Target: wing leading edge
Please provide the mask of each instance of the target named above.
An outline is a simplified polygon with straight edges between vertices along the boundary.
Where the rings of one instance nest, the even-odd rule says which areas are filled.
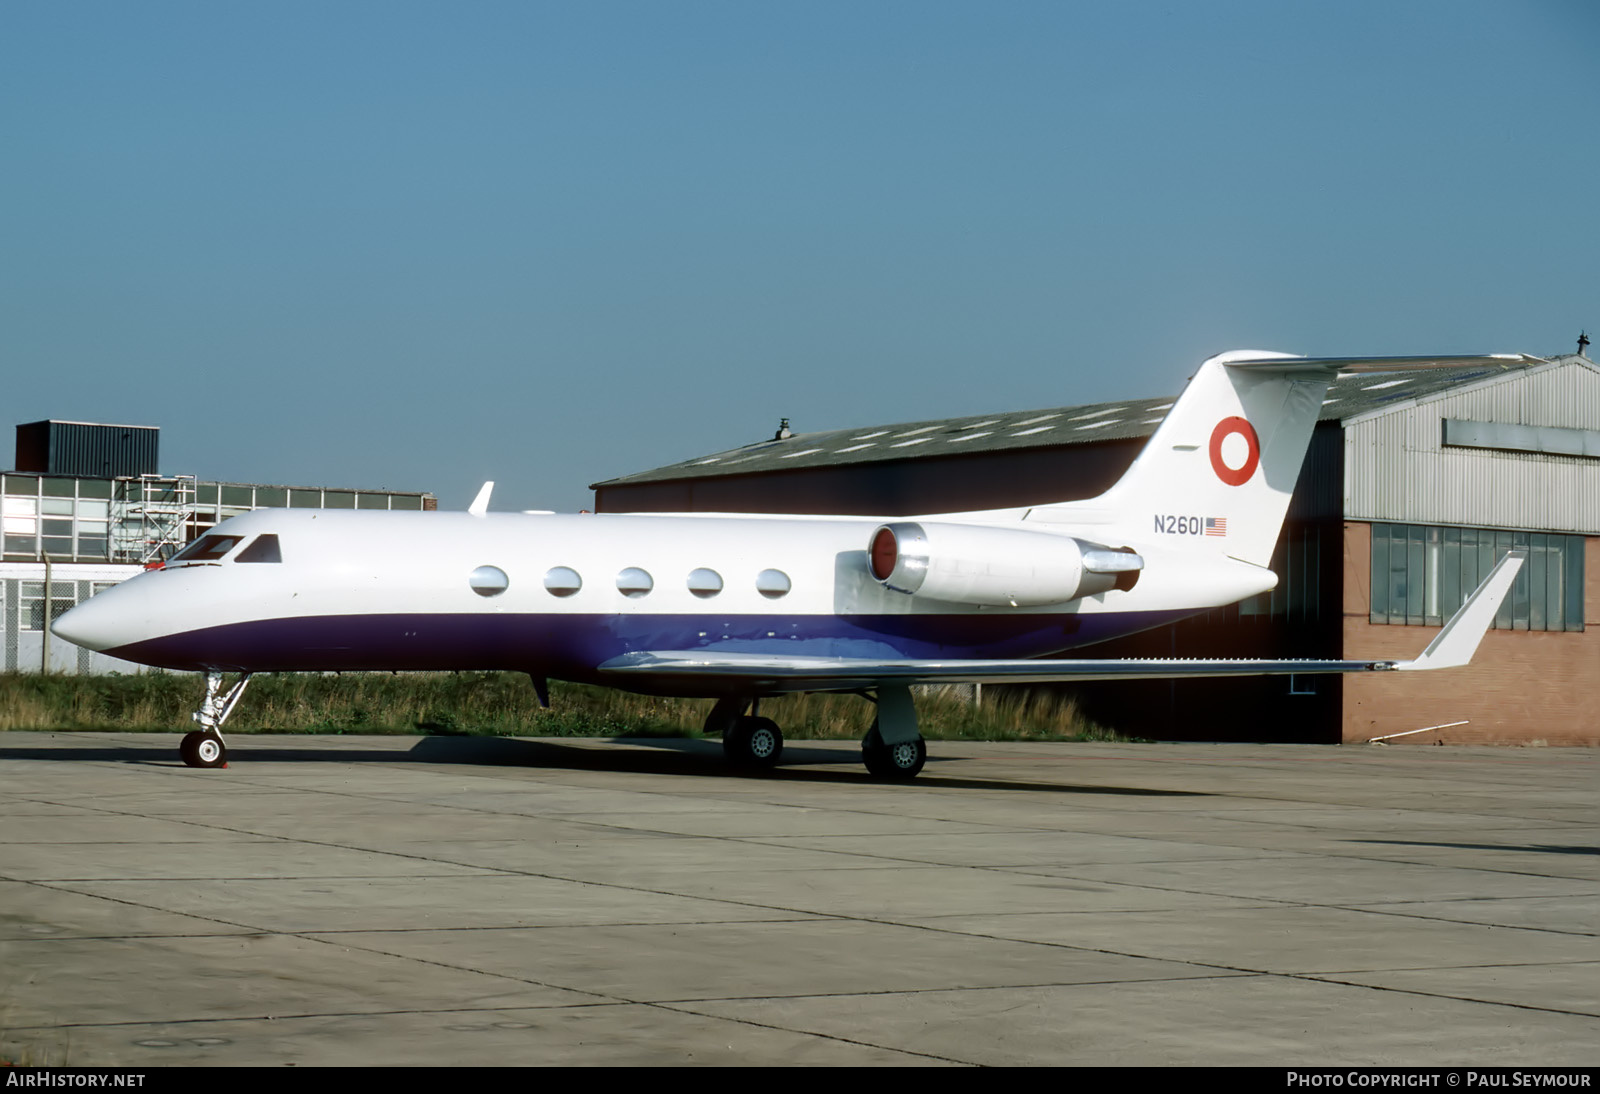
[[[1439,669],[1467,665],[1496,614],[1527,554],[1513,550],[1502,559],[1418,658],[1412,660],[1228,659],[885,660],[790,656],[674,650],[634,652],[599,665],[600,672],[626,687],[629,680],[714,692],[722,685],[737,685],[738,690],[771,693],[807,691],[854,691],[886,686],[945,683],[1034,683],[1196,677],[1303,674],[1328,674]]]

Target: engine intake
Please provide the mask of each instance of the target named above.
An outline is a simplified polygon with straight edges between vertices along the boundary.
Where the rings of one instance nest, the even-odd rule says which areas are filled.
[[[1061,603],[1117,589],[1132,589],[1144,565],[1142,557],[1126,548],[1113,548],[1067,536],[1010,528],[894,521],[877,528],[868,542],[868,565],[872,576],[887,588],[907,594],[950,603],[990,606],[1035,606]]]

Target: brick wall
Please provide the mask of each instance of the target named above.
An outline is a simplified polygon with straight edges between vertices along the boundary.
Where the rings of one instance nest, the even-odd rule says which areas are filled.
[[[1600,537],[1588,537],[1585,548],[1585,630],[1581,632],[1488,631],[1470,666],[1434,672],[1350,675],[1345,678],[1341,739],[1350,742],[1466,719],[1470,724],[1401,738],[1391,743],[1430,744],[1437,742],[1495,744],[1600,745]],[[1343,656],[1354,659],[1409,659],[1419,654],[1439,631],[1436,627],[1370,624],[1371,552],[1370,524],[1346,521],[1344,532]]]

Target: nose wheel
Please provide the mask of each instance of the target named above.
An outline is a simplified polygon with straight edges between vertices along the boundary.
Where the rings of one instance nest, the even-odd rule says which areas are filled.
[[[223,673],[209,671],[206,675],[206,693],[199,710],[193,713],[191,718],[203,728],[186,734],[180,743],[180,756],[187,767],[218,768],[226,766],[227,749],[220,732],[221,727],[242,696],[250,678],[250,673],[242,673],[232,687],[223,693]]]
[[[225,767],[227,751],[225,743],[218,734],[208,731],[194,731],[185,735],[180,744],[180,755],[186,765],[193,767],[208,768],[216,768]]]

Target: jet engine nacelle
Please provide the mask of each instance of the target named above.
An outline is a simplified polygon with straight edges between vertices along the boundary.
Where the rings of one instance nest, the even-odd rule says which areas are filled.
[[[1115,589],[1131,589],[1144,565],[1142,557],[1126,549],[1116,549],[1066,536],[1011,528],[910,522],[895,522],[878,527],[868,543],[868,564],[874,578],[891,590],[950,603],[992,606],[1035,606],[1061,603]]]

